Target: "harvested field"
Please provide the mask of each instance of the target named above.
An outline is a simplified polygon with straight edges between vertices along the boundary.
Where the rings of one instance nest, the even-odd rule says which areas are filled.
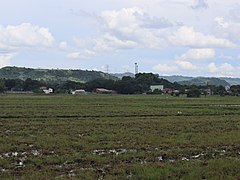
[[[18,179],[64,179],[68,178],[85,179],[215,179],[240,179],[240,97],[210,97],[194,99],[190,99],[179,97],[147,95],[89,95],[83,96],[61,95],[48,96],[28,95],[0,95],[0,176],[2,180],[11,178]]]

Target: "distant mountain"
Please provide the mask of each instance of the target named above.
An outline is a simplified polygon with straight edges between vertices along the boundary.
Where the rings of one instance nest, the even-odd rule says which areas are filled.
[[[172,76],[159,76],[159,78],[162,78],[167,80],[173,83],[173,82],[188,81],[193,79],[195,77],[191,77],[181,76],[174,75]]]
[[[182,85],[191,85],[204,86],[208,85],[221,86],[230,86],[230,85],[227,81],[217,78],[210,78],[202,77],[198,77],[187,81],[179,81],[178,83]]]
[[[232,78],[224,77],[219,78],[226,81],[232,86],[233,85],[240,85],[240,78]]]
[[[194,77],[180,76],[174,75],[172,76],[160,76],[160,78],[163,78],[171,82],[178,82],[182,84],[202,84],[200,85],[207,83],[205,82],[210,82],[208,83],[212,84],[219,85],[217,84],[225,85],[226,83],[227,82],[229,86],[236,85],[240,85],[240,78],[234,78],[222,77],[218,78],[202,77]],[[223,80],[224,81],[219,81],[219,80]],[[191,82],[186,82],[186,81],[190,81]],[[224,82],[225,80],[226,82]]]
[[[118,78],[115,77],[102,72],[97,71],[79,70],[72,70],[52,69],[36,69],[20,67],[5,67],[0,69],[0,78],[13,79],[17,79],[26,80],[27,78],[31,78],[31,79],[40,81],[42,80],[48,82],[62,82],[70,80],[72,81],[81,82],[85,82],[100,78],[117,80]]]
[[[191,85],[204,86],[208,85],[219,86],[230,86],[230,85],[227,81],[217,78],[210,78],[202,77],[198,77],[187,81],[179,81],[178,83],[182,85]]]
[[[117,73],[111,74],[111,75],[120,79],[122,79],[122,77],[126,76],[135,77],[135,74],[134,74],[130,72],[127,72],[123,73]]]

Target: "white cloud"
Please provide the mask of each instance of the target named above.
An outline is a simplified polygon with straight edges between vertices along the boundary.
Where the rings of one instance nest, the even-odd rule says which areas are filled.
[[[62,50],[67,50],[68,49],[68,45],[67,42],[63,41],[64,42],[59,43],[59,49]]]
[[[15,53],[11,54],[12,53],[0,53],[0,67],[3,67],[7,65],[10,65],[10,60],[12,59],[17,55]]]
[[[222,17],[217,17],[213,20],[218,24],[216,25],[222,28],[228,28],[229,27],[229,23],[225,21],[226,20]]]
[[[235,69],[232,65],[228,63],[225,63],[220,66],[220,71],[227,72],[229,72],[235,70]]]
[[[52,46],[53,46],[54,40],[54,39],[52,35],[47,28],[36,26],[38,25],[33,25],[29,23],[25,23],[15,26],[10,25],[5,27],[0,27],[0,48],[4,50],[14,49],[31,48],[31,47],[38,48],[48,48]]]
[[[173,73],[179,70],[178,69],[176,66],[172,66],[167,64],[159,64],[155,66],[154,65],[153,70],[154,70],[160,73]]]
[[[98,39],[95,39],[94,41],[94,45],[93,50],[98,51],[96,52],[109,51],[114,51],[122,49],[130,49],[136,47],[137,45],[134,41],[128,40],[123,40],[109,34],[105,34],[105,35]]]
[[[161,74],[178,74],[182,72],[186,74],[189,71],[195,71],[200,69],[200,68],[188,61],[183,59],[177,59],[178,57],[173,61],[169,61],[168,63],[160,63],[156,65],[152,68],[153,70],[160,73]]]
[[[93,51],[87,49],[83,51],[85,52],[84,53],[88,55],[94,56],[96,53]]]
[[[234,48],[238,47],[237,45],[227,39],[222,38],[218,38],[213,35],[206,35],[203,33],[196,31],[193,27],[181,25],[178,23],[173,23],[163,17],[154,17],[141,8],[134,7],[132,8],[124,8],[119,10],[103,11],[97,19],[101,19],[100,29],[100,36],[96,38],[83,39],[79,38],[75,38],[75,42],[80,49],[87,49],[95,53],[118,52],[119,50],[139,48],[147,49],[162,50],[169,47],[187,47],[194,48],[194,50],[190,50],[184,55],[183,59],[210,59],[215,57],[215,52],[213,48]],[[196,2],[199,6],[207,2],[201,0]]]
[[[169,21],[165,18],[161,17],[151,17],[144,9],[133,7],[135,8],[125,8],[118,11],[106,11],[102,12],[101,17],[103,20],[102,29],[104,33],[111,37],[112,40],[114,36],[118,40],[111,41],[114,43],[119,44],[120,41],[122,41],[120,44],[124,43],[125,45],[127,42],[127,48],[132,48],[141,47],[151,49],[161,49],[166,46],[165,34],[169,31],[167,29],[175,25]]]
[[[129,40],[124,40],[120,39],[115,36],[106,33],[100,37],[95,39],[83,39],[75,38],[75,42],[79,48],[80,49],[84,49],[85,53],[80,50],[78,51],[81,53],[84,53],[86,57],[87,56],[93,56],[97,55],[97,53],[116,52],[117,52],[120,50],[126,49],[130,49],[134,48],[138,46],[136,42]]]
[[[81,60],[85,60],[90,59],[91,56],[85,54],[80,52],[73,52],[69,53],[65,56],[70,59]]]
[[[6,60],[1,60],[0,58],[0,68],[4,67],[10,64],[10,61]]]
[[[208,69],[210,73],[213,73],[218,76],[233,76],[235,73],[235,75],[238,74],[238,68],[236,68],[232,65],[228,63],[224,63],[218,66],[214,63],[210,63],[208,66]]]
[[[229,60],[233,60],[236,59],[232,56],[225,55],[222,53],[216,58],[220,59]]]
[[[173,26],[174,25],[165,18],[161,17],[152,17],[144,10],[140,8],[134,7],[132,8],[124,8],[118,11],[105,11],[101,13],[101,17],[102,17],[105,23],[105,28],[115,30],[125,34],[131,34],[139,28],[142,28],[159,29]]]
[[[234,4],[230,10],[229,11],[229,15],[232,20],[236,22],[240,22],[240,10],[239,12],[240,6],[239,1],[235,3]]]
[[[218,71],[218,69],[216,65],[214,64],[216,63],[210,63],[208,66],[208,68],[209,72],[214,73]]]
[[[91,51],[87,49],[81,51],[80,52],[78,51],[68,53],[66,57],[70,59],[88,59],[93,56],[95,56],[95,52]]]
[[[203,33],[197,32],[195,31],[193,27],[183,26],[176,30],[178,31],[171,33],[173,34],[169,36],[169,40],[171,43],[172,44],[178,46],[184,46],[202,48],[211,48],[220,47],[229,48],[233,48],[237,47],[237,45],[226,39],[217,38],[212,35],[204,35]]]
[[[74,52],[67,54],[67,58],[74,59],[81,59],[82,58],[81,53],[77,52]]]
[[[196,70],[197,68],[198,67],[194,65],[190,62],[185,60],[177,60],[176,63],[181,69],[186,70]]]
[[[103,25],[105,26],[107,30],[115,30],[124,34],[132,34],[136,28],[137,29],[139,26],[139,22],[137,19],[136,15],[140,16],[144,13],[141,9],[137,8],[131,8],[125,9],[125,8],[119,11],[106,11],[102,12],[101,16],[103,19],[105,24]]]
[[[214,19],[215,25],[215,30],[218,35],[218,36],[231,39],[231,40],[235,41],[240,39],[240,32],[239,34],[240,28],[240,21],[237,21],[237,19],[227,20],[226,18],[222,17],[217,17]]]
[[[167,20],[166,18],[152,17],[142,9],[136,8],[128,8],[117,11],[106,11],[102,13],[102,17],[104,20],[104,30],[112,34],[121,38],[129,38],[134,40],[148,48],[156,49],[160,49],[164,46],[162,44],[169,46],[173,45],[178,46],[198,47],[203,48],[223,47],[232,48],[236,46],[235,44],[230,41],[226,39],[221,39],[217,38],[212,35],[205,35],[202,33],[195,31],[193,27],[186,26],[182,26],[176,29],[177,26],[179,26],[178,24],[174,24]],[[159,41],[161,43],[155,43]]]
[[[206,0],[195,0],[194,4],[190,7],[193,9],[204,9],[208,8],[208,4],[207,4]]]
[[[25,49],[32,50],[39,50],[46,49],[52,47],[53,47],[55,41],[52,35],[47,28],[36,26],[38,25],[33,25],[29,23],[25,23],[18,25],[14,26],[10,25],[4,27],[0,25],[0,52],[4,52],[0,54],[0,66],[10,65],[10,60],[15,57],[17,53],[19,53],[23,50],[27,50]]]
[[[184,59],[190,59],[197,60],[206,59],[210,59],[215,58],[215,56],[216,54],[214,49],[206,48],[202,48],[200,49],[191,49],[186,52],[186,53],[181,56]]]

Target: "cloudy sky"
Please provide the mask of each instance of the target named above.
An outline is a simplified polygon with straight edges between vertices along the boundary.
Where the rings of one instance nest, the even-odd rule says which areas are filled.
[[[80,0],[0,0],[0,68],[9,65],[15,66],[41,68],[90,69],[106,71],[108,65],[110,72],[134,72],[134,62],[139,63],[139,72],[153,72],[162,75],[218,76],[240,77],[240,0],[100,0],[90,0],[86,1]]]

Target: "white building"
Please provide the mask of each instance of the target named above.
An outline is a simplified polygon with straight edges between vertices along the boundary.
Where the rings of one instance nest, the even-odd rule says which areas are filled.
[[[73,91],[70,93],[75,94],[86,94],[86,91],[84,89],[80,89],[78,90]]]
[[[163,91],[164,87],[163,85],[151,85],[150,88],[152,92],[155,90],[159,90]]]
[[[43,91],[46,95],[47,94],[53,93],[53,89],[51,88],[47,88],[49,89],[43,89]]]

